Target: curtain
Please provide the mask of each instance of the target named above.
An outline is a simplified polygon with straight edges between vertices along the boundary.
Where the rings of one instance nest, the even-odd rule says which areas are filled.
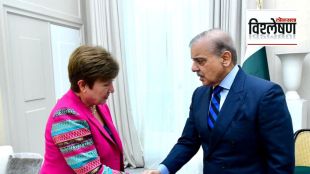
[[[111,99],[108,100],[108,104],[110,108],[114,122],[122,140],[124,150],[125,164],[131,167],[144,167],[144,162],[143,155],[139,139],[134,124],[129,100],[127,82],[125,61],[123,59],[121,44],[120,26],[118,2],[118,0],[91,0],[85,2],[86,8],[87,24],[89,33],[87,34],[88,43],[95,45],[99,45],[107,49],[117,58],[120,65],[120,72],[114,83],[114,87],[115,91]]]
[[[124,50],[124,54],[128,80],[129,98],[136,127],[142,143],[146,166],[148,168],[156,168],[159,163],[165,158],[181,134],[186,120],[188,116],[192,93],[196,87],[202,85],[195,73],[191,72],[192,61],[190,57],[189,41],[196,35],[210,28],[210,16],[209,1],[203,0],[126,0],[121,0],[120,5],[121,19]],[[202,173],[202,153],[201,151],[177,173],[193,173],[197,174]]]
[[[243,22],[245,18],[245,5],[246,1],[234,0],[212,0],[210,1],[212,8],[213,6],[211,13],[212,13],[211,24],[213,28],[219,28],[229,33],[232,37],[234,41],[237,52],[238,58],[239,63],[242,56],[243,58],[245,43],[242,41],[246,40],[244,39],[245,35],[241,34],[241,30],[245,32],[245,28],[242,27],[245,26]]]

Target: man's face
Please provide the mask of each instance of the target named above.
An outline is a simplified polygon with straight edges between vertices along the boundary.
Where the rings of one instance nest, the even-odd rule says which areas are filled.
[[[193,61],[192,67],[192,71],[198,73],[196,74],[200,77],[200,81],[202,81],[203,85],[209,85],[214,86],[219,84],[222,79],[225,72],[223,65],[223,60],[221,57],[214,54],[210,51],[209,52],[211,44],[209,42],[202,38],[193,44],[191,48],[191,57]]]

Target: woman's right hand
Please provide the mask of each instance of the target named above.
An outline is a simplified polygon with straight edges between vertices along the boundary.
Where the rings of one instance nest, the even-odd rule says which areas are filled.
[[[146,170],[141,174],[161,174],[159,170]]]

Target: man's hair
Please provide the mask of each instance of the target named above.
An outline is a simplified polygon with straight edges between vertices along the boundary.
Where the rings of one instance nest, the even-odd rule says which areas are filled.
[[[71,85],[71,89],[76,92],[80,91],[79,87],[77,83],[80,80],[84,80],[87,85],[92,88],[95,81],[98,80],[102,81],[106,81],[114,79],[117,75],[119,71],[119,66],[117,62],[108,51],[101,47],[95,46],[90,46],[84,45],[77,48],[71,55],[69,61],[68,68],[68,72],[69,78]]]
[[[205,31],[197,35],[191,40],[189,45],[190,47],[199,40],[205,37],[209,40],[212,45],[205,45],[209,48],[211,48],[210,52],[216,55],[219,56],[225,51],[229,51],[232,55],[232,60],[234,65],[238,64],[237,63],[237,54],[236,49],[234,45],[233,41],[230,35],[227,33],[219,29],[211,29],[207,31]]]

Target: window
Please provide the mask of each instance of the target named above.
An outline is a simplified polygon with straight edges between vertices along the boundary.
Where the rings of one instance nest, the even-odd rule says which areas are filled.
[[[188,116],[192,93],[201,83],[195,73],[191,72],[192,61],[190,56],[189,41],[196,35],[204,31],[209,29],[209,1],[202,0],[122,0],[120,6],[121,18],[123,31],[122,33],[124,46],[126,66],[128,78],[130,101],[136,127],[143,146],[146,163],[146,167],[156,168],[159,163],[164,159],[180,136],[186,120]],[[202,157],[197,160],[201,165],[197,164],[198,171],[193,173],[202,173]],[[185,165],[180,173],[188,170]],[[188,165],[192,169],[193,165]]]

